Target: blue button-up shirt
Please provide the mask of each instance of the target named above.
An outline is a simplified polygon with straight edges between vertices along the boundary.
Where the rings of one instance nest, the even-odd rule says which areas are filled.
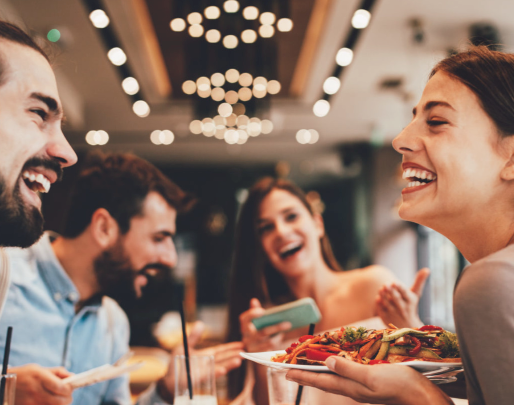
[[[105,364],[112,364],[129,350],[129,325],[126,315],[116,302],[107,297],[89,303],[76,312],[75,306],[79,300],[79,292],[56,257],[51,246],[50,236],[47,232],[38,243],[28,249],[6,249],[11,267],[11,282],[4,311],[0,319],[0,353],[4,350],[7,327],[13,325],[13,332],[9,362],[11,367],[34,363],[47,367],[62,366],[74,373],[80,373]],[[128,375],[116,379],[77,389],[73,395],[73,405],[131,404]],[[162,402],[154,392],[148,394],[145,403]]]

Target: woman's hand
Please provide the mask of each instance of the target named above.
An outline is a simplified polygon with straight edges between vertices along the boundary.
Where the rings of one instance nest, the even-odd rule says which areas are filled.
[[[405,327],[421,327],[423,324],[419,317],[419,301],[421,297],[425,283],[430,274],[430,270],[426,267],[417,272],[416,278],[410,290],[399,284],[394,283],[388,286],[383,286],[380,290],[375,302],[376,306],[376,313],[383,321],[386,325],[391,323],[400,328]]]
[[[251,321],[255,318],[262,316],[265,310],[262,307],[258,299],[254,298],[250,301],[250,309],[241,314],[239,318],[243,343],[247,352],[257,352],[278,350],[284,348],[282,344],[284,339],[284,332],[290,330],[292,325],[288,322],[284,322],[264,328],[258,331]]]
[[[290,370],[285,377],[300,384],[314,387],[330,393],[349,397],[359,402],[376,404],[415,405],[431,405],[454,404],[447,396],[428,380],[416,371],[408,367],[393,365],[362,365],[333,355],[326,362],[327,367],[337,374],[308,372],[297,370]]]

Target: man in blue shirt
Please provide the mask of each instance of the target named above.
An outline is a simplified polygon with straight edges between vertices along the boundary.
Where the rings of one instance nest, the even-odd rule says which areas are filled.
[[[9,267],[1,246],[29,246],[39,239],[43,231],[43,218],[41,214],[41,201],[37,192],[49,192],[51,185],[61,177],[62,169],[75,163],[78,158],[64,137],[61,127],[63,113],[54,75],[46,54],[27,34],[13,25],[0,20],[0,205],[0,313],[2,312],[5,295],[9,282]],[[8,371],[17,374],[17,404],[26,405],[63,405],[71,402],[71,386],[61,383],[61,379],[69,374],[62,368],[47,369],[36,365],[12,368]]]
[[[95,155],[82,171],[76,183],[63,236],[48,233],[35,245],[27,250],[9,249],[8,254],[14,271],[7,303],[9,310],[0,319],[0,351],[4,342],[6,325],[14,325],[16,336],[12,343],[10,361],[13,366],[34,363],[48,367],[61,366],[74,373],[79,373],[117,360],[128,351],[129,327],[125,314],[112,298],[126,293],[140,296],[149,272],[168,271],[176,264],[176,253],[172,238],[176,231],[175,224],[177,214],[189,208],[193,199],[146,161],[129,154]],[[123,377],[78,389],[73,394],[74,405],[130,404],[128,377]],[[231,343],[204,350],[215,356],[218,376],[240,365],[239,352],[243,346],[239,343]],[[139,404],[172,403],[174,383],[173,367],[170,367],[167,375],[141,397]]]

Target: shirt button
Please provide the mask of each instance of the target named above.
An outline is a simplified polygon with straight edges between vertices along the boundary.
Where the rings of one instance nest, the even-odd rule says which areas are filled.
[[[71,292],[70,294],[69,292],[68,299],[71,301],[76,301],[78,298],[78,294],[75,292]]]
[[[57,301],[61,300],[62,297],[61,293],[57,292],[54,295],[54,299]]]

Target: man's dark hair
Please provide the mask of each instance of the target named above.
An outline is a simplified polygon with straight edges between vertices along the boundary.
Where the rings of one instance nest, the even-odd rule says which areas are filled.
[[[187,211],[194,203],[194,198],[182,190],[153,165],[146,161],[132,154],[124,153],[113,153],[109,154],[95,153],[88,156],[76,182],[64,231],[63,236],[69,238],[74,238],[81,234],[90,223],[93,213],[100,208],[105,208],[117,222],[122,233],[128,232],[131,218],[142,214],[143,203],[149,192],[156,192],[162,196],[170,206],[176,209],[179,213]]]
[[[27,46],[33,49],[38,52],[42,55],[49,61],[48,56],[38,44],[26,33],[22,29],[15,25],[4,21],[0,21],[0,40],[6,40],[22,45]],[[4,57],[0,51],[0,85],[4,82],[5,70]]]

